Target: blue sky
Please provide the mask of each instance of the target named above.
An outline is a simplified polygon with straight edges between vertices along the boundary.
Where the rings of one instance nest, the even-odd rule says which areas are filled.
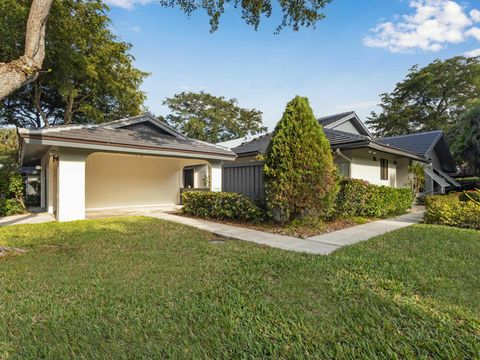
[[[166,98],[182,91],[204,91],[229,98],[236,98],[243,107],[255,108],[262,111],[264,123],[271,129],[280,118],[287,102],[295,95],[307,96],[316,115],[321,116],[355,109],[363,119],[375,108],[381,93],[391,91],[397,82],[402,80],[410,67],[415,64],[425,65],[437,58],[445,58],[466,53],[475,54],[480,51],[480,1],[425,0],[334,0],[326,9],[326,18],[314,29],[301,29],[298,33],[287,29],[275,36],[274,31],[280,20],[278,10],[268,19],[264,19],[257,31],[243,23],[237,10],[229,8],[222,18],[219,30],[211,35],[209,31],[208,17],[200,10],[189,18],[179,10],[163,8],[151,0],[107,0],[111,7],[112,28],[123,40],[134,44],[131,53],[135,56],[137,67],[152,74],[142,86],[148,97],[146,104],[149,110],[157,115],[169,113],[161,102]]]

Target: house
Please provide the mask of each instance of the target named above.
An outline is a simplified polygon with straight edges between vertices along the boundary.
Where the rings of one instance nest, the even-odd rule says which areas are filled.
[[[419,162],[424,164],[427,177],[426,188],[433,190],[445,191],[448,186],[456,186],[455,182],[448,174],[454,173],[455,165],[443,134],[437,133],[436,141],[425,135],[420,137],[425,146],[420,149],[407,146],[407,141],[395,142],[393,138],[376,140],[354,111],[318,118],[331,145],[334,156],[334,161],[338,168],[340,174],[346,177],[366,180],[372,184],[396,187],[408,187],[410,178],[409,167],[412,162]],[[256,200],[262,200],[264,195],[263,190],[262,161],[257,161],[258,156],[266,153],[272,134],[268,133],[231,149],[238,155],[235,164],[224,164],[223,182],[224,190],[242,193]]]
[[[134,117],[97,125],[84,125],[60,126],[38,129],[20,129],[21,166],[41,166],[41,206],[45,208],[60,221],[84,219],[90,211],[146,207],[168,207],[180,203],[180,192],[185,188],[202,188],[220,192],[222,188],[222,162],[235,160],[236,155],[226,148],[196,140],[189,139],[149,114]]]
[[[382,138],[377,141],[383,144],[396,147],[416,154],[426,159],[428,163],[424,168],[426,177],[424,194],[439,193],[445,193],[448,188],[462,186],[451,177],[457,173],[456,164],[443,131],[430,131],[400,136]]]

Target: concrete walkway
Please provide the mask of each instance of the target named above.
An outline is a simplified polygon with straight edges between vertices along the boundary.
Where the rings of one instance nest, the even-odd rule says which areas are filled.
[[[55,221],[55,219],[51,214],[47,213],[27,213],[25,214],[0,217],[0,226],[14,225],[27,224],[36,224],[48,222]]]
[[[350,245],[378,236],[382,235],[391,231],[399,229],[421,222],[423,219],[424,210],[420,210],[404,215],[393,218],[380,220],[369,223],[348,228],[329,233],[308,238],[308,240],[321,242],[327,244],[339,247]]]
[[[395,230],[418,223],[423,220],[423,211],[416,211],[405,215],[397,217],[373,222],[325,234],[304,239],[279,235],[225,224],[191,218],[165,213],[151,214],[147,215],[154,217],[191,226],[200,229],[208,231],[221,236],[247,241],[285,250],[315,254],[327,255],[344,246],[354,244],[386,233]]]

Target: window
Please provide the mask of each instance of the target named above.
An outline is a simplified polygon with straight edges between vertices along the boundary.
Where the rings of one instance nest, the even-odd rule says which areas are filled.
[[[194,169],[192,168],[185,168],[183,171],[183,184],[184,188],[194,188]]]
[[[389,176],[388,175],[388,160],[384,159],[380,159],[380,164],[381,180],[388,180]]]

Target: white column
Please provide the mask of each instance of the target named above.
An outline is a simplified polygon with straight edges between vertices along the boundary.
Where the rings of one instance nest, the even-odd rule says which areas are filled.
[[[57,221],[68,221],[85,219],[85,163],[87,154],[71,149],[61,149],[59,152],[58,169],[57,198]]]
[[[45,175],[46,179],[46,204],[48,213],[53,215],[56,210],[56,201],[57,191],[56,187],[57,181],[57,170],[56,172],[57,165],[52,156],[48,155],[46,162],[46,171]]]
[[[211,162],[211,179],[210,177],[211,191],[217,192],[222,191],[222,162]]]
[[[41,162],[40,186],[40,200],[41,198],[40,204],[41,208],[46,208],[47,204],[46,199],[46,188],[47,184],[46,180],[48,165],[49,156],[47,150],[47,153],[42,157]]]

